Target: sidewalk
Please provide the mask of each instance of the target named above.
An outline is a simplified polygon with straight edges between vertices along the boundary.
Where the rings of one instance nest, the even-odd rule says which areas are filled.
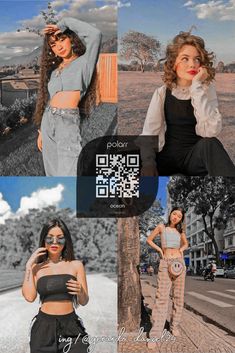
[[[184,310],[180,328],[181,336],[176,338],[175,341],[168,340],[158,343],[158,344],[155,350],[149,350],[146,346],[146,342],[134,342],[139,333],[126,334],[125,341],[119,343],[119,353],[165,353],[206,353],[210,352],[217,353],[235,353],[235,337],[230,336],[225,332],[211,324],[205,323],[202,317],[195,314],[185,309]],[[152,308],[155,296],[156,286],[151,284],[150,277],[143,275],[141,279],[142,292],[145,299],[145,306]],[[146,339],[146,333],[143,333],[142,337]]]

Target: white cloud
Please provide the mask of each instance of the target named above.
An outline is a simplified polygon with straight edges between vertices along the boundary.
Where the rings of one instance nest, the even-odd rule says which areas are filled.
[[[130,7],[131,6],[131,2],[127,2],[119,1],[117,2],[118,8],[126,7]]]
[[[196,4],[190,4],[191,7],[189,7],[189,9],[196,12],[196,16],[200,19],[209,19],[222,21],[235,20],[235,0],[223,1],[225,0],[210,0],[210,1],[202,3]],[[185,6],[190,6],[188,5],[186,5],[187,3],[183,5]],[[189,4],[192,1],[188,1]]]
[[[56,17],[59,19],[65,16],[69,16],[80,19],[93,25],[100,29],[104,36],[104,38],[114,36],[117,34],[117,1],[113,0],[105,0],[101,2],[93,0],[52,0],[51,4],[56,13]],[[12,57],[18,55],[28,54],[32,52],[35,46],[40,46],[42,42],[42,38],[35,34],[24,31],[18,32],[0,33],[0,55],[2,59]],[[25,28],[27,27],[40,30],[45,27],[45,22],[40,14],[31,18],[19,21],[18,28]]]
[[[7,201],[4,200],[3,197],[2,193],[0,193],[0,224],[4,224],[6,219],[7,219],[12,216],[11,208]]]
[[[190,0],[186,2],[183,6],[185,7],[194,5],[194,2]]]
[[[34,50],[35,46],[40,46],[42,42],[42,40],[38,35],[24,31],[20,32],[16,32],[0,33],[0,56],[1,58],[25,55],[30,53]]]
[[[30,209],[41,209],[48,206],[52,205],[53,206],[58,206],[60,202],[62,199],[62,194],[64,190],[64,186],[62,184],[58,184],[57,186],[53,188],[47,189],[46,188],[40,189],[34,192],[29,196],[24,196],[22,197],[20,202],[20,206],[16,213],[18,215],[24,215],[28,213]]]

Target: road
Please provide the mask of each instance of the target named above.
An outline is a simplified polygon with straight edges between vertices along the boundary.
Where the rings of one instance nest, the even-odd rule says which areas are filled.
[[[87,274],[90,301],[86,306],[78,308],[77,313],[82,319],[87,331],[90,336],[116,336],[117,318],[117,288],[116,279],[100,274]],[[29,303],[25,301],[21,294],[21,289],[16,289],[0,295],[0,353],[29,353],[28,337],[31,320],[37,314],[39,306],[38,298],[34,303]],[[116,353],[116,344],[103,342],[105,343],[98,343],[94,348],[94,353]]]
[[[235,317],[235,279],[216,278],[214,282],[208,281],[204,281],[203,277],[194,277],[186,276],[185,297],[185,303],[198,312],[203,315],[209,318],[218,324],[235,333],[234,319]]]

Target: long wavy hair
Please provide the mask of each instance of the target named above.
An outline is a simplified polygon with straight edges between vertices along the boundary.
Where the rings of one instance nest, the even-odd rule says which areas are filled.
[[[166,85],[169,89],[176,87],[177,80],[177,76],[176,72],[174,68],[175,62],[181,48],[185,45],[190,45],[195,47],[199,53],[201,62],[201,65],[207,69],[208,75],[207,80],[206,78],[205,83],[209,84],[213,80],[215,76],[215,68],[213,68],[213,62],[215,58],[215,54],[212,52],[208,52],[205,48],[205,43],[203,39],[198,36],[192,35],[190,31],[188,32],[181,32],[175,37],[171,43],[167,45],[165,58],[164,58],[159,61],[164,61],[164,69],[163,80]]]
[[[49,96],[48,87],[47,89],[48,84],[52,71],[56,69],[60,64],[63,60],[59,57],[55,55],[51,49],[50,44],[50,40],[51,36],[57,40],[64,36],[69,37],[73,48],[73,52],[78,56],[82,56],[86,52],[86,47],[76,33],[70,30],[71,29],[67,29],[63,33],[59,33],[55,36],[46,34],[44,38],[43,46],[40,61],[40,79],[37,100],[36,107],[33,119],[36,125],[40,127],[42,116],[48,102]],[[91,109],[91,106],[95,105],[96,101],[97,81],[97,73],[95,68],[93,75],[90,85],[86,94],[82,99],[79,104],[79,109],[83,116],[88,115]]]
[[[183,232],[183,224],[185,216],[185,212],[183,208],[181,207],[174,207],[171,211],[168,218],[168,223],[167,221],[166,226],[170,226],[171,223],[170,218],[172,213],[177,210],[178,212],[179,210],[182,214],[182,218],[179,223],[176,224],[176,228],[180,234]]]

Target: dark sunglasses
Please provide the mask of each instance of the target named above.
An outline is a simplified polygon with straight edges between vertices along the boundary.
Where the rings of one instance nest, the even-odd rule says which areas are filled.
[[[58,238],[58,237],[47,236],[45,239],[45,243],[49,245],[53,244],[54,243],[54,239],[56,243],[60,245],[64,245],[66,241],[65,238],[65,237]]]

